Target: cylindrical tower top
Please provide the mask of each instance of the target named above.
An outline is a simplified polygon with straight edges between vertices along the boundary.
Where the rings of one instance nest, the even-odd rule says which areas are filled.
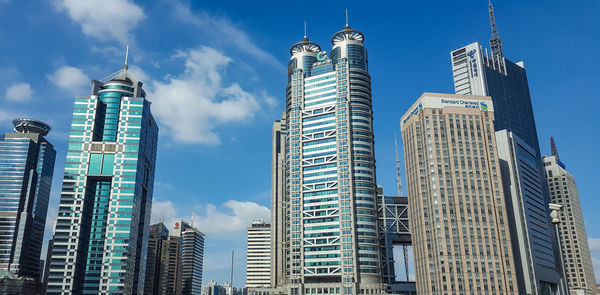
[[[305,36],[302,40],[302,41],[295,43],[290,49],[290,54],[293,56],[299,53],[306,52],[313,53],[317,53],[321,51],[321,49],[319,45],[311,41]]]
[[[343,41],[350,40],[352,40],[360,42],[361,44],[364,43],[364,34],[361,32],[357,30],[353,29],[348,25],[346,25],[343,30],[340,31],[334,34],[331,40],[333,46],[335,46],[339,43]]]
[[[51,126],[41,121],[29,118],[19,118],[14,120],[13,119],[14,130],[21,133],[37,133],[43,136],[47,135],[51,131]]]

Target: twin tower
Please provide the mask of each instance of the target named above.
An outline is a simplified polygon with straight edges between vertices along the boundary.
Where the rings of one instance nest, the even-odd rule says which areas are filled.
[[[346,24],[344,29],[334,34],[331,40],[333,47],[329,55],[317,44],[305,37],[290,48],[291,58],[288,65],[288,82],[286,90],[286,110],[281,120],[276,122],[274,127],[273,184],[273,214],[272,219],[274,231],[273,286],[281,286],[286,294],[357,294],[361,293],[374,294],[383,292],[379,241],[378,237],[376,199],[377,190],[375,171],[371,86],[364,35]]]

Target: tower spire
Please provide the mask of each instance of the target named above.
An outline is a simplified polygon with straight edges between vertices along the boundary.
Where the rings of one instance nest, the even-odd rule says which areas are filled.
[[[345,26],[347,27],[349,26],[348,15],[348,10],[346,7],[345,12],[346,18],[346,22]]]
[[[556,145],[554,140],[552,136],[550,140],[551,144],[551,152],[552,156],[555,156],[557,161],[560,161],[559,156]]]
[[[397,195],[400,196],[403,188],[402,187],[401,177],[400,170],[400,166],[398,150],[397,138],[396,133],[394,133],[395,137],[395,147],[396,167],[396,173],[397,173],[396,177],[397,187]]]
[[[307,28],[306,19],[304,22],[304,38],[307,38]]]
[[[490,19],[491,28],[492,32],[492,36],[490,40],[490,44],[494,68],[498,69],[503,72],[503,57],[502,46],[496,24],[494,10],[491,1],[489,1],[488,7]]]
[[[127,70],[128,68],[128,53],[129,45],[127,45],[126,48],[125,62],[123,68]]]

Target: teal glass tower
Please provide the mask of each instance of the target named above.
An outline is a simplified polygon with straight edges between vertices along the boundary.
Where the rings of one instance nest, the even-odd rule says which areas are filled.
[[[123,69],[100,81],[93,80],[91,96],[78,96],[75,101],[59,210],[54,232],[54,238],[48,282],[47,294],[140,294],[144,291],[145,255],[147,251],[157,145],[158,128],[150,109],[150,102],[146,99],[142,84],[131,75],[126,64]]]
[[[286,294],[378,294],[385,291],[382,279],[377,222],[375,161],[371,91],[371,78],[368,71],[368,58],[362,33],[346,25],[344,29],[334,34],[331,40],[332,48],[329,58],[320,46],[305,37],[290,48],[291,58],[288,65],[288,82],[286,90],[286,112],[285,117],[287,128],[285,136],[284,200],[278,206],[285,206],[285,229],[276,226],[275,234],[279,237],[278,231],[285,230],[284,246],[286,264],[283,276],[276,276],[285,278],[283,283]]]
[[[13,121],[15,133],[8,133],[0,137],[0,270],[10,271],[22,277],[27,277],[39,282],[41,273],[40,258],[47,211],[53,175],[56,152],[52,144],[45,139],[50,130],[50,126],[42,122],[27,118],[21,118]]]

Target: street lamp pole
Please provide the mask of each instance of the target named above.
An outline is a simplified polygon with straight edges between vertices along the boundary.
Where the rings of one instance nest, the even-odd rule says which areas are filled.
[[[551,211],[550,215],[552,223],[554,227],[556,238],[558,245],[559,260],[562,285],[563,294],[568,295],[568,284],[565,272],[563,256],[561,245],[560,232],[559,233],[560,215],[560,211],[562,211],[563,205],[550,203],[549,207]]]

